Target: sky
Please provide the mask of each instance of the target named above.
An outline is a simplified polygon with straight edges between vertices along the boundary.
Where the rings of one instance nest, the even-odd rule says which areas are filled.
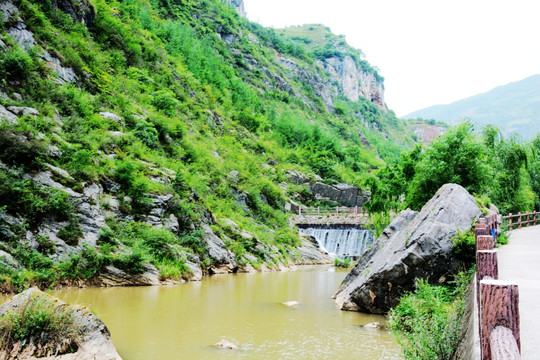
[[[540,73],[540,0],[532,0],[330,0],[244,0],[247,18],[264,26],[277,28],[312,23],[327,25],[336,34],[345,36],[349,44],[363,51],[368,61],[380,70],[380,74],[385,78],[385,100],[388,105],[399,117],[432,105],[450,103]]]

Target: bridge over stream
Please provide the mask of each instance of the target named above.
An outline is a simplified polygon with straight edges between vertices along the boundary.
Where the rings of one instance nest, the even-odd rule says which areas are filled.
[[[346,225],[365,226],[369,224],[370,215],[367,209],[359,207],[311,207],[309,208],[299,208],[295,215],[291,216],[291,223],[296,226],[307,225]]]
[[[480,305],[475,301],[476,359],[540,359],[540,342],[538,338],[540,330],[540,213],[511,215],[503,218],[511,230],[509,243],[496,249],[486,249],[484,240],[491,238],[477,229],[477,289],[480,288],[478,298]],[[490,225],[488,218],[487,230],[496,226]],[[479,326],[477,321],[480,317]]]

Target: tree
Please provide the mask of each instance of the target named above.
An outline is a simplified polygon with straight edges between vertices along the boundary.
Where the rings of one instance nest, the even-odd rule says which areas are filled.
[[[447,183],[453,183],[461,185],[471,192],[479,193],[484,189],[485,183],[491,181],[486,176],[489,168],[485,161],[487,159],[483,145],[473,133],[473,125],[469,123],[462,123],[432,143],[416,166],[415,171],[406,199],[406,204],[413,209],[418,210],[432,197],[441,186]]]

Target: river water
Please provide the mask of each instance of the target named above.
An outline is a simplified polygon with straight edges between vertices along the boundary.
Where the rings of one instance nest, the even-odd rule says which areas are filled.
[[[331,296],[345,276],[345,272],[335,271],[333,267],[318,266],[314,267],[301,267],[299,271],[207,276],[202,281],[173,286],[112,288],[67,289],[51,293],[68,303],[75,303],[89,306],[108,326],[117,349],[124,360],[225,359],[400,359],[400,348],[390,332],[364,328],[361,326],[371,322],[385,323],[385,317],[337,310]],[[212,345],[223,339],[234,343],[241,348],[235,351],[215,349]],[[298,301],[299,305],[294,308],[283,305],[286,301]]]

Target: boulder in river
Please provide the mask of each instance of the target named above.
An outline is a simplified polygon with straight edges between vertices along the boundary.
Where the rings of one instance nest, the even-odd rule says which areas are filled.
[[[446,184],[440,188],[433,198],[418,213],[408,210],[401,212],[385,230],[370,250],[365,253],[347,276],[334,296],[337,305],[343,310],[357,311],[382,314],[398,304],[400,296],[405,292],[413,290],[417,278],[427,279],[431,284],[443,281],[459,271],[461,262],[454,254],[452,247],[452,239],[459,231],[464,232],[471,228],[476,219],[482,215],[474,198],[461,186],[454,184]]]
[[[110,332],[103,322],[87,308],[79,305],[69,305],[50,295],[46,294],[35,288],[31,288],[14,297],[0,307],[0,318],[5,325],[10,317],[22,316],[22,312],[28,316],[28,311],[32,311],[32,306],[39,310],[47,309],[52,313],[59,315],[71,330],[62,338],[57,338],[53,335],[53,331],[47,328],[46,330],[26,331],[30,335],[22,339],[9,338],[4,337],[0,352],[0,358],[4,359],[6,354],[10,354],[8,358],[21,359],[27,359],[90,360],[98,359],[105,360],[122,360],[112,342]],[[38,323],[37,316],[33,323]]]
[[[239,349],[238,348],[234,343],[227,341],[229,340],[222,339],[221,341],[213,345],[216,347],[220,349],[235,350]]]
[[[288,307],[295,308],[299,306],[301,304],[297,301],[286,301],[288,302],[283,302],[282,304]]]

